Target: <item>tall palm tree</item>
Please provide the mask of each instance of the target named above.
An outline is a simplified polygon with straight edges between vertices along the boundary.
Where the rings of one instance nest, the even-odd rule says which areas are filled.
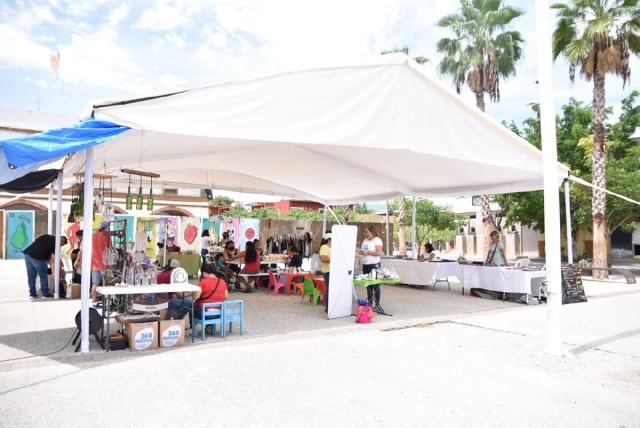
[[[605,75],[610,73],[622,76],[624,88],[630,78],[629,54],[640,55],[640,11],[639,0],[568,0],[566,4],[554,4],[551,9],[557,9],[557,25],[553,35],[553,55],[555,60],[561,55],[568,59],[570,80],[574,82],[576,67],[579,67],[579,73],[589,81],[593,81],[593,101],[594,145],[592,153],[592,167],[593,185],[606,189],[606,148],[605,144],[606,130],[604,122],[605,118]],[[606,192],[593,188],[592,195],[593,236],[593,267],[607,267],[608,255],[608,228],[606,222]],[[594,271],[594,277],[608,278],[607,271]]]
[[[398,210],[398,230],[399,248],[398,248],[400,255],[406,255],[406,215],[405,196],[397,198]],[[389,50],[381,51],[381,55],[399,52],[409,55],[409,48],[406,47]],[[418,56],[413,58],[417,63],[422,65],[431,61],[427,58]]]
[[[441,39],[437,43],[437,51],[445,56],[437,66],[438,74],[451,78],[459,94],[465,82],[475,95],[477,108],[485,112],[485,94],[488,94],[492,102],[500,102],[499,80],[516,75],[516,64],[522,59],[524,40],[519,32],[508,29],[513,20],[525,14],[522,10],[504,5],[503,0],[460,0],[460,8],[457,13],[445,16],[437,24],[452,31],[454,37]],[[489,235],[495,227],[490,210],[490,195],[482,195],[481,207],[484,237],[483,252],[487,254],[489,243]]]

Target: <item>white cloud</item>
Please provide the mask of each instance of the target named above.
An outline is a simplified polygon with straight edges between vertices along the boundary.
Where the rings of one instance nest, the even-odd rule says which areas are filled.
[[[191,22],[190,18],[199,11],[199,6],[196,2],[178,1],[160,1],[153,8],[147,9],[143,12],[139,20],[133,27],[137,29],[149,29],[155,31],[167,31]]]
[[[44,89],[48,88],[48,82],[44,80],[36,80],[34,83],[39,87]]]
[[[126,3],[122,3],[120,6],[115,9],[109,14],[108,21],[110,25],[114,27],[119,25],[128,15],[130,11],[129,7]]]
[[[4,24],[0,24],[0,38],[3,42],[0,45],[0,67],[27,69],[33,69],[41,71],[50,69],[50,54],[53,53],[49,48],[31,40],[30,35],[23,30]]]
[[[186,34],[179,35],[174,32],[166,33],[163,37],[152,37],[152,49],[154,53],[160,53],[165,46],[169,45],[177,48],[181,48],[185,46],[185,42]]]
[[[187,83],[186,79],[170,74],[165,74],[160,77],[160,81],[163,90],[170,90],[177,89],[183,87]]]

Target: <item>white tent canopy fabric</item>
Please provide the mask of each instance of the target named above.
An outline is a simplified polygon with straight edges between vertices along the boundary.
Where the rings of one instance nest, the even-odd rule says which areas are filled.
[[[543,188],[542,152],[537,149],[424,73],[417,63],[404,54],[389,54],[354,65],[298,71],[256,79],[218,84],[155,97],[94,103],[87,105],[87,115],[132,128],[94,150],[94,166],[115,172],[122,168],[142,168],[161,174],[159,182],[308,199],[332,205],[384,200],[403,195],[427,197],[476,195],[538,190]],[[65,166],[65,175],[83,170],[83,151]],[[558,182],[568,176],[568,169],[558,164]]]

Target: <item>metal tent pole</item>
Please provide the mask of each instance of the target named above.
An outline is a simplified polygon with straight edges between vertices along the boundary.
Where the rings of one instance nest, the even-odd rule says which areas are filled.
[[[547,279],[547,292],[548,352],[553,355],[563,355],[562,330],[561,260],[561,240],[559,203],[558,174],[556,130],[553,90],[553,70],[550,14],[549,7],[549,0],[536,0],[536,11],[538,50],[538,60],[540,97],[541,128],[543,159],[545,234],[545,244]]]
[[[328,206],[326,204],[324,207],[323,217],[322,232],[323,236],[326,233],[327,217]]]
[[[391,256],[393,255],[393,252],[390,246],[390,234],[389,230],[390,226],[389,215],[389,203],[387,199],[386,204],[386,253]]]
[[[48,198],[48,202],[49,202],[48,206],[47,227],[47,234],[51,235],[53,232],[53,185],[50,185],[49,189]]]
[[[417,260],[418,256],[415,246],[416,242],[416,200],[415,195],[412,199],[412,258]]]
[[[570,196],[570,184],[567,178],[564,183],[565,187],[565,201],[566,219],[567,241],[567,247],[568,263],[569,265],[573,264],[573,247],[571,219]]]
[[[93,147],[86,149],[84,192],[83,232],[82,251],[82,271],[81,275],[82,279],[81,290],[81,353],[89,353],[89,295],[91,288],[91,271],[93,223],[93,151]]]
[[[61,259],[61,249],[60,245],[61,241],[62,206],[63,190],[63,172],[60,170],[57,180],[57,188],[56,203],[57,201],[55,224],[55,256],[54,267],[52,267],[52,272],[54,275],[54,298],[58,300],[59,296],[60,268],[59,270]]]

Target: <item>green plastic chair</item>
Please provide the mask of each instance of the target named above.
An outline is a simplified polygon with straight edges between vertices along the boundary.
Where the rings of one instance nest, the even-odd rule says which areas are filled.
[[[301,303],[303,303],[306,295],[309,295],[313,300],[312,306],[317,306],[318,298],[322,297],[323,293],[315,289],[312,279],[304,278],[304,289],[302,295]]]

